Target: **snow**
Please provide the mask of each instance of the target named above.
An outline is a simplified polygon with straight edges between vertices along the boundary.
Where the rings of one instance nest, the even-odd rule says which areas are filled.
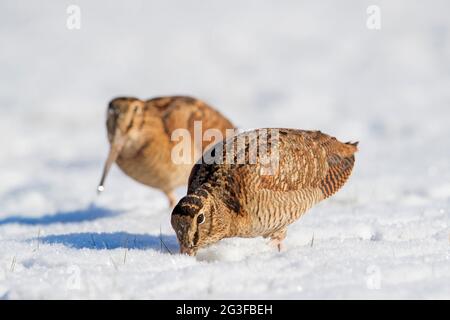
[[[81,30],[66,29],[66,9],[72,1],[5,1],[0,4],[0,147],[0,297],[7,299],[95,299],[133,299],[268,298],[279,299],[450,298],[449,228],[450,194],[450,5],[447,0],[419,1],[240,1],[207,2],[203,1],[75,1],[81,7]],[[104,192],[97,197],[96,188],[108,149],[103,116],[109,99],[123,94],[145,98],[167,94],[187,94],[202,98],[218,108],[241,128],[286,127],[322,130],[344,141],[360,140],[354,172],[346,186],[332,198],[315,207],[289,228],[285,251],[278,253],[262,239],[228,239],[200,252],[197,257],[180,256],[164,194],[138,184],[113,167]],[[381,10],[381,31],[366,28],[367,6],[377,4]]]

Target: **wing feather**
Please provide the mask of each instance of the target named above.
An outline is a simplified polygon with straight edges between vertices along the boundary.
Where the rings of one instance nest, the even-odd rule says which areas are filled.
[[[290,191],[320,189],[325,198],[330,196],[343,186],[350,175],[354,164],[354,154],[357,150],[357,143],[343,143],[332,137],[319,131],[308,131],[289,129],[278,129],[278,148],[279,152],[278,165],[268,174],[261,174],[263,165],[259,161],[255,164],[249,164],[249,158],[246,152],[245,157],[246,164],[238,164],[238,153],[233,157],[234,163],[230,165],[218,164],[206,164],[198,163],[193,168],[189,182],[190,188],[195,188],[213,179],[217,179],[216,172],[236,176],[240,191],[245,193],[251,190],[266,189],[276,191]],[[251,139],[247,139],[245,143],[245,151],[248,152]],[[231,139],[236,144],[237,136]],[[223,161],[227,160],[224,152]],[[258,161],[262,154],[258,154]]]

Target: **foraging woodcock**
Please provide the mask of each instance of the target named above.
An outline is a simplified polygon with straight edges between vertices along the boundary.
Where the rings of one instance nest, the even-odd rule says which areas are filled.
[[[193,167],[189,180],[187,195],[180,200],[172,212],[171,223],[176,233],[180,246],[180,252],[195,255],[199,249],[212,244],[224,238],[235,237],[259,237],[270,238],[280,251],[282,241],[286,237],[287,227],[302,216],[313,205],[331,196],[345,184],[353,169],[358,143],[343,143],[332,137],[319,131],[306,131],[291,129],[259,129],[242,133],[216,145],[204,153],[202,159]],[[266,149],[258,148],[259,144],[265,141]],[[235,150],[231,154],[226,150]]]
[[[167,195],[171,208],[176,202],[173,192],[175,188],[187,184],[192,167],[201,155],[201,149],[212,142],[200,140],[200,146],[193,141],[189,142],[193,144],[192,152],[193,158],[189,163],[175,163],[171,157],[171,151],[178,141],[172,141],[171,136],[176,129],[187,129],[194,140],[194,122],[201,121],[202,131],[212,128],[217,129],[225,136],[226,129],[234,129],[232,123],[217,111],[202,101],[187,96],[168,96],[155,98],[145,101],[136,98],[124,97],[113,99],[109,104],[107,111],[107,130],[110,147],[109,155],[104,166],[103,174],[97,191],[101,193],[104,189],[104,183],[111,166],[115,162],[124,173],[142,184],[162,190]]]

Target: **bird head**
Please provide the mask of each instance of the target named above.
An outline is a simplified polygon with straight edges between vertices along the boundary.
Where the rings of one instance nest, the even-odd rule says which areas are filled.
[[[142,134],[140,134],[141,128],[144,121],[144,115],[146,106],[144,101],[134,98],[130,98],[121,97],[112,100],[109,104],[107,111],[107,124],[108,138],[110,142],[110,150],[104,166],[103,174],[98,189],[99,193],[104,190],[104,182],[111,166],[123,152],[125,148],[130,154],[139,150],[138,146],[144,143]]]
[[[189,194],[180,200],[173,210],[171,218],[171,224],[176,233],[177,238],[180,245],[180,252],[188,255],[195,256],[198,250],[214,243],[227,236],[230,228],[230,222],[229,217],[224,210],[220,202],[215,200],[213,196],[205,191]]]

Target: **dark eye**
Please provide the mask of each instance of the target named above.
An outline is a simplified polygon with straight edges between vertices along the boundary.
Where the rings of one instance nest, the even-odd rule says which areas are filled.
[[[198,215],[197,219],[197,223],[199,224],[203,224],[205,222],[205,218],[204,214],[199,214],[201,215]]]

